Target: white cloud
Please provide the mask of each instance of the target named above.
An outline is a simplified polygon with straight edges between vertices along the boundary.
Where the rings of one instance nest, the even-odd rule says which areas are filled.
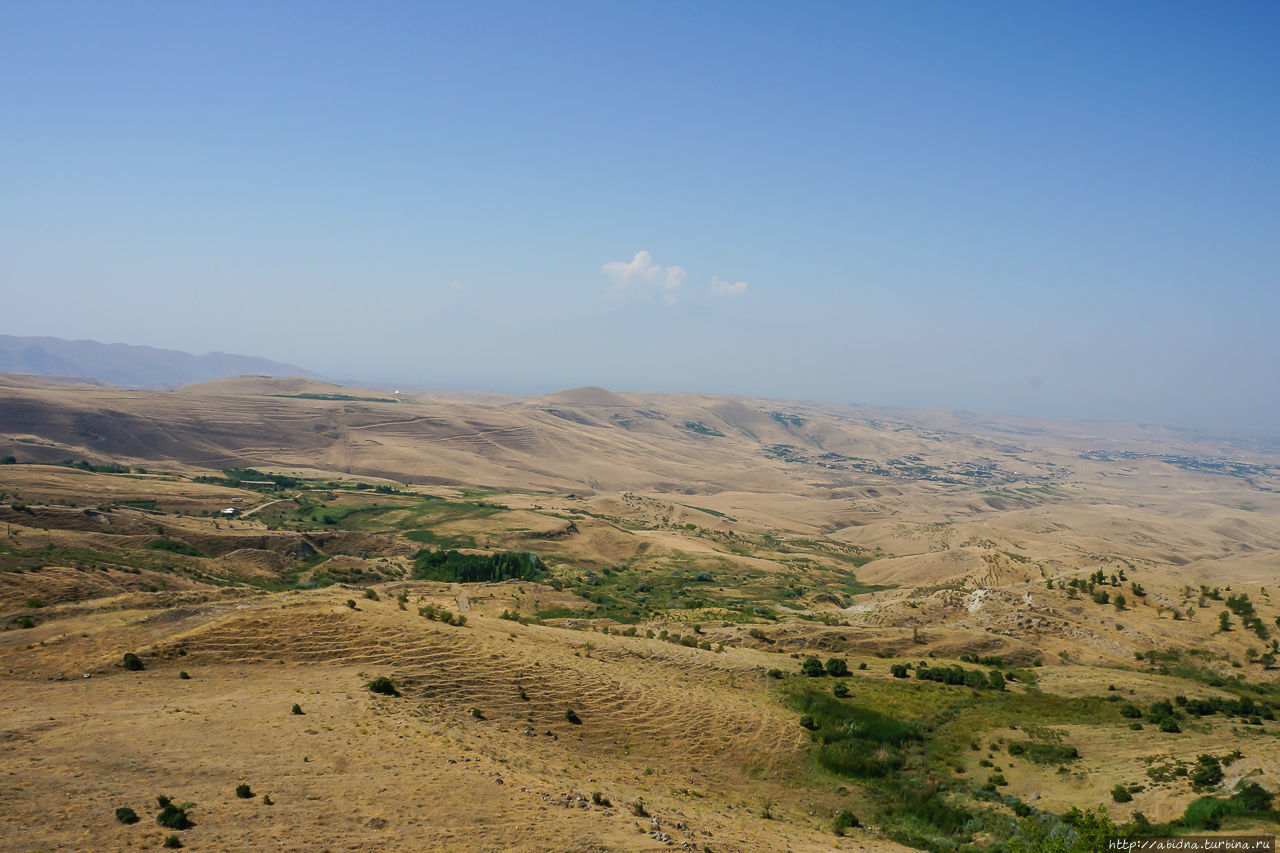
[[[747,290],[748,286],[747,282],[740,282],[732,283],[727,281],[723,281],[713,276],[711,287],[711,292],[716,295],[733,297],[740,296]]]
[[[647,298],[658,298],[663,304],[670,305],[675,302],[676,293],[687,277],[685,270],[678,266],[663,267],[652,263],[652,257],[648,251],[640,250],[630,262],[607,262],[601,269],[610,280],[609,292],[621,295],[633,294]]]

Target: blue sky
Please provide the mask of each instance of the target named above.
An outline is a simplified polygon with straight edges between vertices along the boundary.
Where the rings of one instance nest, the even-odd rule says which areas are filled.
[[[0,41],[0,331],[265,355],[335,376],[533,393],[590,383],[623,390],[682,390],[1279,431],[1280,209],[1280,7],[1273,3],[317,3],[4,3]]]

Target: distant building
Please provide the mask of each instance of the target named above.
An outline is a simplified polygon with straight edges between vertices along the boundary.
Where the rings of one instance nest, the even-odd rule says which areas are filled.
[[[221,510],[221,514],[225,516],[234,516],[237,512],[236,508],[228,507]]]

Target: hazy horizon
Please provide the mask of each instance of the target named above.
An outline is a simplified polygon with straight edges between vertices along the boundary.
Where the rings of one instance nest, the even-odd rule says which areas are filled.
[[[11,4],[0,37],[0,179],[0,282],[6,295],[4,332],[266,357],[337,378],[529,394],[592,384],[620,390],[682,391],[1277,433],[1280,355],[1280,133],[1280,9],[1271,4],[1031,7],[1012,4],[810,5],[386,4],[370,10],[334,4]]]

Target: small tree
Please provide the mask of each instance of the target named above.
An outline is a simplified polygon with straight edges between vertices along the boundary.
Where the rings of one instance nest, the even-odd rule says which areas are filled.
[[[1111,791],[1111,795],[1114,802],[1119,803],[1126,803],[1132,801],[1132,795],[1127,786],[1117,783]]]
[[[825,668],[827,674],[833,677],[847,677],[851,674],[846,660],[841,658],[833,658],[827,661]]]
[[[1231,631],[1230,620],[1231,615],[1229,611],[1224,610],[1220,612],[1219,619],[1219,632]]]
[[[118,807],[115,811],[115,817],[121,823],[127,825],[137,823],[139,818],[135,811],[129,807]]]
[[[145,668],[139,657],[135,653],[130,652],[123,654],[122,665],[126,670],[135,671],[140,671]]]

